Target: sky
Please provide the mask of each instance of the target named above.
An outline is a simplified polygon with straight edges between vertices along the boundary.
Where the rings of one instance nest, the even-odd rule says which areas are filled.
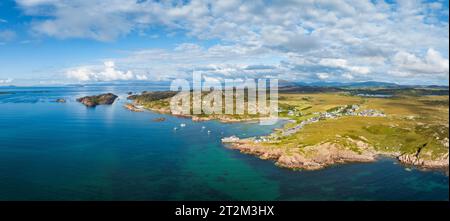
[[[218,79],[274,78],[297,82],[346,82],[379,81],[407,84],[428,84],[449,85],[449,0],[424,1],[406,0],[335,0],[260,0],[248,1],[232,0],[222,1],[200,0],[183,1],[115,0],[1,0],[0,5],[0,85],[57,85],[74,83],[168,81],[179,78],[189,79],[194,71],[201,71],[204,75]]]

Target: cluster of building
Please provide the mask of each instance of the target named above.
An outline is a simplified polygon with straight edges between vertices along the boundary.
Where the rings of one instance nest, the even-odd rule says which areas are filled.
[[[267,142],[271,140],[267,137],[258,137],[260,138],[256,138],[252,141],[254,141],[254,143]]]
[[[293,127],[282,130],[281,136],[289,136],[296,133],[300,130],[305,126],[325,119],[332,119],[337,118],[343,116],[352,116],[375,117],[382,117],[387,116],[383,112],[371,109],[363,110],[358,112],[360,106],[355,104],[353,105],[342,106],[326,112],[317,112],[312,114],[319,115],[302,121],[300,123]],[[239,138],[235,136],[228,137],[222,138],[222,143],[228,143],[235,142],[239,141]],[[267,142],[271,140],[268,136],[256,138],[254,140],[255,143],[263,142]],[[289,110],[287,114],[291,116],[295,115],[295,111]]]
[[[364,110],[358,113],[358,116],[373,117],[385,117],[386,115],[382,112],[376,110],[370,109],[366,110]]]
[[[320,117],[313,117],[303,121],[299,124],[294,127],[290,128],[287,129],[282,132],[282,136],[287,136],[291,135],[295,133],[304,127],[305,125],[317,122],[320,120]]]
[[[354,105],[350,105],[339,107],[330,111],[321,113],[313,113],[320,116],[310,118],[306,120],[303,121],[299,124],[294,127],[290,128],[287,129],[282,132],[282,136],[287,136],[291,135],[295,133],[304,127],[305,125],[317,122],[320,120],[327,119],[332,119],[337,118],[343,116],[352,116],[375,117],[382,117],[386,116],[384,113],[376,110],[370,109],[365,110],[358,112],[357,112],[360,108],[360,106],[356,104],[352,104]]]
[[[226,137],[225,137],[221,139],[222,143],[231,143],[236,142],[240,140],[239,138],[233,135],[234,136]]]
[[[323,118],[336,118],[342,116],[354,116],[358,115],[356,111],[360,109],[359,105],[353,104],[355,105],[351,105],[343,106],[339,107],[334,110],[325,112],[326,113],[320,113],[320,117]]]
[[[342,116],[354,116],[373,117],[385,117],[386,115],[382,112],[377,110],[371,109],[363,110],[359,112],[356,112],[360,109],[359,105],[353,104],[355,105],[349,105],[340,107],[335,110],[323,113],[320,113],[320,117],[323,118],[336,118]]]

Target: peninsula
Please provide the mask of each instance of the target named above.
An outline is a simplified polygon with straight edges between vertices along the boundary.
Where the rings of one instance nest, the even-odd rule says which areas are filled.
[[[396,158],[403,164],[422,168],[443,169],[448,171],[449,165],[449,100],[448,91],[432,89],[402,88],[395,89],[377,88],[363,89],[321,88],[316,91],[309,88],[285,88],[280,90],[278,114],[280,118],[287,119],[288,123],[266,136],[241,139],[236,136],[229,137],[222,140],[226,147],[257,156],[262,159],[273,160],[277,166],[295,169],[314,170],[341,163],[360,162],[371,162],[382,156]],[[129,97],[137,104],[148,110],[170,114],[169,102],[175,92],[146,92],[139,95],[133,95]],[[253,120],[257,120],[264,116],[240,115],[196,115],[188,114],[183,117],[190,117],[194,120],[210,120],[215,119],[225,122],[233,122]]]

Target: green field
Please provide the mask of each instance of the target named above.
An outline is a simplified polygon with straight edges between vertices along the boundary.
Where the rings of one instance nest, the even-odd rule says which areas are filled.
[[[276,133],[269,142],[264,143],[264,147],[281,148],[289,152],[301,152],[304,147],[311,146],[326,142],[339,144],[344,148],[350,148],[356,152],[361,151],[349,140],[358,140],[368,144],[379,152],[417,153],[419,149],[421,158],[434,159],[448,153],[449,121],[448,96],[397,96],[390,98],[369,98],[349,95],[345,93],[322,93],[318,94],[281,94],[279,104],[285,111],[279,115],[297,121],[286,125],[286,129],[313,116],[318,112],[324,112],[339,106],[356,104],[360,105],[360,111],[367,109],[374,109],[386,113],[385,117],[344,116],[334,119],[326,119],[306,126],[301,130],[291,136],[283,137]],[[286,110],[294,110],[295,116],[289,116]]]
[[[428,162],[435,161],[445,162],[448,158],[449,116],[449,95],[424,95],[410,92],[416,90],[401,90],[391,97],[364,97],[348,91],[303,93],[299,92],[283,92],[279,94],[279,117],[291,120],[284,127],[263,138],[253,138],[244,140],[246,145],[257,145],[257,150],[247,151],[261,154],[265,151],[271,153],[276,152],[278,156],[287,156],[316,157],[327,148],[331,146],[334,152],[341,150],[362,155],[368,153],[384,154],[397,157],[403,155],[411,156],[415,160],[420,159]],[[164,91],[133,96],[134,102],[143,106],[147,109],[170,113],[169,103],[173,94],[164,94]],[[261,116],[248,114],[240,115],[215,114],[208,116],[203,113],[195,117],[203,117],[207,119],[226,119],[243,120],[254,119]],[[292,130],[303,122],[304,126],[297,130]],[[351,115],[346,111],[354,107]],[[377,113],[377,115],[369,115],[364,113]],[[333,117],[323,117],[333,113]],[[292,133],[286,134],[291,129]],[[318,120],[310,123],[313,119]],[[326,152],[325,154],[334,154]]]

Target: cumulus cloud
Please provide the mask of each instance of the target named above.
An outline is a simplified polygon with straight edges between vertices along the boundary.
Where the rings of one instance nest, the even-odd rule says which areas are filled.
[[[444,74],[449,75],[449,59],[443,58],[441,54],[437,51],[431,48],[427,50],[427,51],[423,58],[419,58],[414,54],[403,51],[397,52],[393,58],[393,63],[395,70],[399,73],[405,73],[405,75],[424,74]]]
[[[11,78],[7,78],[9,79],[0,79],[0,84],[7,84],[12,83],[13,79]]]
[[[370,71],[371,70],[367,67],[359,66],[355,66],[349,65],[347,60],[343,59],[335,59],[329,58],[325,58],[320,60],[319,64],[324,66],[338,68],[343,69],[349,71],[353,73],[360,74],[368,74]]]
[[[67,70],[66,74],[68,78],[74,79],[78,81],[107,81],[128,80],[148,80],[147,76],[143,75],[135,75],[130,71],[123,71],[117,70],[114,61],[105,61],[103,67],[89,66],[78,67]]]
[[[352,74],[348,73],[344,73],[343,75],[342,73],[342,77],[348,80],[353,80],[354,78],[354,76]]]
[[[324,80],[328,79],[330,76],[328,73],[318,73],[316,74],[319,79]]]

